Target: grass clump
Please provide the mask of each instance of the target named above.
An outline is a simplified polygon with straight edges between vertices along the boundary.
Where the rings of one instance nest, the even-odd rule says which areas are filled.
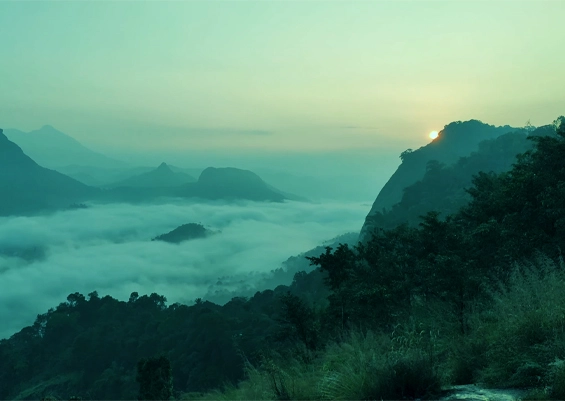
[[[480,340],[487,344],[485,367],[480,370],[478,380],[492,386],[531,388],[549,386],[554,387],[558,393],[561,371],[555,361],[556,357],[565,357],[565,265],[556,263],[544,257],[539,257],[534,263],[516,266],[507,284],[493,294],[494,306],[483,317],[483,329],[475,337],[483,336]]]
[[[440,380],[436,368],[434,358],[422,344],[424,336],[420,334],[406,332],[402,335],[394,334],[390,336],[368,332],[366,334],[352,333],[347,341],[329,347],[324,356],[323,367],[324,374],[320,383],[320,394],[324,400],[354,400],[422,398],[436,394],[440,388]]]

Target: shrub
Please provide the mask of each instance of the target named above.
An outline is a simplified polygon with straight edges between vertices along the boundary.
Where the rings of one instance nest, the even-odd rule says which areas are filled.
[[[440,388],[440,382],[433,357],[424,346],[421,334],[407,333],[391,336],[379,335],[369,332],[364,335],[357,333],[352,334],[347,342],[333,345],[326,354],[323,368],[326,372],[320,383],[320,394],[324,399],[341,400],[353,400],[418,398],[432,395],[438,392]]]
[[[565,356],[565,269],[561,266],[545,257],[539,256],[534,263],[518,265],[510,276],[508,283],[493,293],[493,307],[485,314],[483,335],[488,345],[486,353],[486,366],[480,371],[479,379],[487,384],[497,386],[515,386],[526,387],[541,386],[548,378],[552,369],[550,364],[556,356]],[[552,373],[553,377],[559,377],[559,373]]]

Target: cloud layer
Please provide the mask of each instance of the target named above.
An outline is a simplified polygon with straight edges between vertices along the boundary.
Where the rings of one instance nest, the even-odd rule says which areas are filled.
[[[172,202],[167,204],[135,206],[122,204],[96,205],[88,209],[67,211],[45,216],[0,218],[0,319],[3,323],[0,333],[0,338],[8,337],[27,325],[32,324],[36,316],[65,301],[68,294],[75,292],[86,294],[95,290],[102,296],[107,294],[125,301],[134,290],[142,294],[155,292],[166,296],[169,302],[192,302],[195,298],[205,296],[211,286],[218,288],[218,278],[225,276],[249,278],[251,272],[264,273],[280,267],[284,260],[345,232],[358,231],[368,210],[368,206],[357,203],[310,204],[294,202],[279,204],[244,202],[234,204],[210,203],[203,204]],[[185,242],[179,245],[150,240],[154,237],[191,221],[222,232],[212,237]]]

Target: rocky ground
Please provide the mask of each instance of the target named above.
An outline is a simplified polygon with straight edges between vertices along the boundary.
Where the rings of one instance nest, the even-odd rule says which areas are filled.
[[[453,386],[446,390],[446,394],[439,401],[453,401],[457,400],[474,401],[518,401],[527,393],[523,390],[515,389],[489,389],[474,385],[460,385],[456,386]]]

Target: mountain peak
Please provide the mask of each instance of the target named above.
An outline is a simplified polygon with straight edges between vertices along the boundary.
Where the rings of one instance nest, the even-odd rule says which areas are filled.
[[[219,168],[213,167],[209,167],[202,171],[198,180],[201,183],[206,183],[204,184],[213,183],[217,184],[220,182],[224,183],[235,182],[244,182],[264,185],[264,183],[259,176],[251,171],[230,167]]]
[[[12,168],[15,166],[30,166],[34,165],[37,166],[35,162],[30,158],[24,154],[23,150],[16,144],[10,140],[7,136],[3,134],[3,130],[0,128],[0,165],[3,167],[8,167]],[[2,173],[1,169],[0,173]]]
[[[0,128],[0,143],[10,142],[9,140],[3,132],[3,129]]]
[[[158,166],[157,170],[170,170],[170,167],[164,162],[163,162]]]

